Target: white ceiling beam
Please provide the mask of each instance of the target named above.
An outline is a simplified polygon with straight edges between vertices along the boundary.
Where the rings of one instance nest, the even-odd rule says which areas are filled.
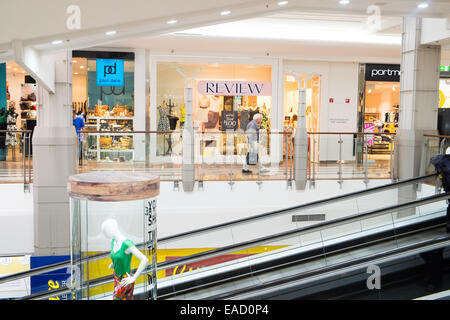
[[[55,64],[53,59],[47,55],[43,55],[38,51],[30,47],[24,47],[22,40],[15,40],[12,42],[13,54],[13,61],[26,71],[30,75],[44,88],[50,93],[55,94]]]

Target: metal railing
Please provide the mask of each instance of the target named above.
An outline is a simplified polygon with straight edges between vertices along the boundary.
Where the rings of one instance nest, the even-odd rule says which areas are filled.
[[[309,172],[308,179],[312,182],[319,179],[337,179],[340,184],[346,179],[362,179],[367,182],[371,179],[381,178],[386,179],[396,180],[397,177],[394,171],[394,166],[395,133],[347,132],[307,132],[310,140],[309,157]],[[329,144],[335,144],[337,147],[332,154],[325,157],[319,157],[320,147],[320,143],[326,144],[325,150],[335,148]],[[328,167],[319,165],[321,161],[330,161],[335,164],[328,168],[332,170],[336,170],[327,175],[327,172],[321,172]],[[377,159],[377,157],[382,157],[382,159]],[[347,151],[345,154],[344,147]]]
[[[17,170],[22,170],[21,177],[22,175],[25,192],[26,190],[27,192],[32,181],[32,143],[31,138],[32,134],[32,130],[0,130],[0,139],[9,140],[14,142],[9,146],[5,143],[7,154],[4,160],[5,162],[5,168],[7,168],[9,173],[14,170],[16,170],[16,174],[7,178],[7,181],[14,181],[19,175]],[[20,153],[22,162],[18,161]]]
[[[195,179],[201,185],[203,181],[226,181],[253,180],[257,181],[270,180],[285,180],[289,183],[295,179],[294,170],[294,147],[295,143],[294,132],[281,132],[260,130],[258,148],[260,161],[251,174],[243,174],[242,169],[249,146],[246,138],[248,134],[241,131],[194,131],[194,146],[196,173]],[[131,168],[135,170],[153,171],[160,176],[162,181],[180,181],[182,174],[183,152],[183,131],[107,131],[103,130],[91,131],[78,131],[85,136],[79,172],[115,168]],[[348,179],[359,179],[367,182],[371,179],[397,179],[394,167],[395,133],[345,132],[308,132],[307,179],[313,183],[317,180],[336,180],[340,183]]]

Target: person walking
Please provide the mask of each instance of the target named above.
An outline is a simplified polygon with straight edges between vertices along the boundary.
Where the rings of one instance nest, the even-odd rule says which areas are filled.
[[[259,164],[259,169],[262,174],[269,171],[268,169],[262,166],[261,161],[259,154],[259,131],[263,116],[258,113],[253,116],[253,120],[248,123],[246,128],[246,132],[248,145],[248,150],[246,158],[244,161],[243,166],[242,172],[245,174],[250,174],[253,172],[247,167],[250,165],[254,165]]]
[[[79,133],[78,131],[81,131],[85,126],[83,115],[82,111],[78,111],[76,115],[73,120],[73,124],[75,127],[77,135],[78,141],[78,156],[80,166],[82,162],[83,145],[84,137],[83,133]]]

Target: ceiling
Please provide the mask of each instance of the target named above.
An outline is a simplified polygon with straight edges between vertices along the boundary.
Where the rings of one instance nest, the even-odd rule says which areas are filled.
[[[23,40],[25,45],[31,45],[42,51],[52,51],[66,47],[75,49],[101,45],[113,45],[118,42],[157,36],[235,21],[258,23],[263,19],[270,19],[276,26],[289,25],[298,25],[315,26],[343,33],[346,29],[334,28],[354,24],[366,25],[368,18],[374,14],[373,5],[387,24],[383,29],[386,33],[400,33],[399,24],[390,25],[389,19],[397,20],[404,15],[419,15],[425,17],[450,17],[450,0],[383,0],[374,3],[370,0],[351,0],[349,5],[341,5],[338,0],[291,0],[284,6],[278,5],[279,0],[164,0],[129,0],[125,1],[97,0],[42,0],[38,1],[20,0],[6,0],[0,2],[0,11],[8,13],[0,19],[0,50],[8,49],[8,43],[15,39]],[[76,12],[69,9],[74,5],[78,7],[80,29],[73,29],[70,24]],[[430,7],[418,10],[417,5],[423,2],[428,2]],[[117,33],[106,37],[105,32],[113,30]],[[62,44],[52,45],[53,40],[62,40]],[[225,10],[230,10],[230,15],[220,15]],[[176,24],[168,24],[168,20],[177,20]],[[283,37],[285,32],[278,32],[278,36]],[[268,35],[272,29],[266,29]],[[250,20],[257,17],[261,20]]]
[[[94,48],[123,49],[146,48],[154,52],[175,53],[193,53],[233,55],[244,54],[301,59],[307,59],[369,62],[385,62],[400,63],[400,53],[402,16],[412,15],[441,18],[450,17],[450,0],[380,0],[375,3],[371,0],[350,0],[349,5],[341,5],[338,0],[289,0],[287,5],[279,6],[279,0],[164,0],[129,0],[125,2],[108,0],[42,0],[38,1],[20,0],[0,1],[0,12],[7,12],[0,21],[0,60],[3,49],[5,55],[11,52],[13,39],[20,39],[24,44],[44,53],[52,53],[68,48],[72,50]],[[72,5],[78,6],[80,15],[80,29],[69,30],[67,23],[72,14],[67,9]],[[450,65],[450,55],[443,51],[443,60]],[[427,8],[419,9],[418,5],[424,2],[430,4]],[[380,22],[375,30],[371,28],[375,20]],[[116,34],[108,35],[104,33],[114,30]],[[168,24],[168,20],[177,20],[175,24]],[[220,14],[225,10],[230,12],[226,15]],[[57,44],[52,44],[56,40],[62,40]]]

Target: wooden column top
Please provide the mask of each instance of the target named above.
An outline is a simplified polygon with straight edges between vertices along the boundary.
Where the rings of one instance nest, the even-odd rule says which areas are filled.
[[[160,178],[152,174],[143,172],[123,171],[99,171],[73,175],[68,178],[68,193],[70,197],[80,199],[94,201],[122,201],[141,200],[151,198],[159,195],[160,183]]]

